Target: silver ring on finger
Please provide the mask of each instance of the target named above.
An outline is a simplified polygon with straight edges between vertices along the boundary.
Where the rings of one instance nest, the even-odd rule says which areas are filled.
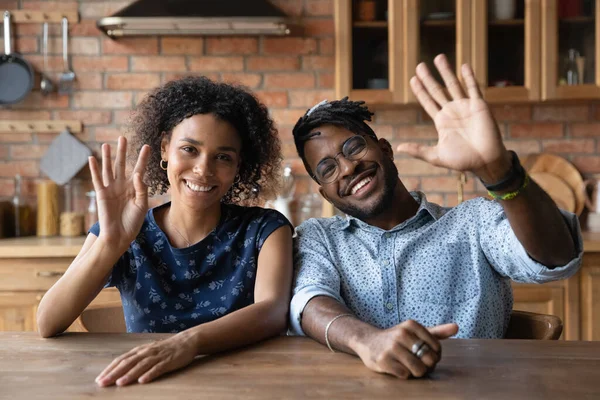
[[[413,344],[411,348],[411,352],[415,355],[417,355],[418,352],[421,347],[425,345],[425,342],[421,340],[418,340]]]
[[[427,353],[431,350],[429,346],[427,344],[423,344],[418,350],[415,355],[420,359]]]

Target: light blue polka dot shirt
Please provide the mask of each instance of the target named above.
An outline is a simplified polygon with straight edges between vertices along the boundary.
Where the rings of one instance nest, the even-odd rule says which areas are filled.
[[[550,269],[530,258],[510,227],[509,222],[499,203],[482,198],[473,199],[453,208],[445,208],[427,201],[425,195],[419,192],[411,192],[420,205],[416,215],[388,231],[367,224],[351,216],[311,219],[298,226],[294,246],[295,279],[290,313],[292,333],[304,335],[301,326],[302,313],[309,300],[320,295],[329,296],[344,304],[361,320],[379,328],[389,328],[411,318],[426,326],[455,322],[459,325],[458,338],[500,338],[504,336],[513,304],[510,280],[526,283],[541,283],[570,277],[579,269],[582,259],[582,238],[576,215],[561,210],[572,233],[578,255],[566,265]]]

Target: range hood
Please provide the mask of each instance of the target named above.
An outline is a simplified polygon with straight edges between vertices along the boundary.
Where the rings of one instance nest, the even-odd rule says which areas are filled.
[[[290,33],[290,29],[286,22],[286,15],[267,0],[138,0],[109,17],[102,18],[97,21],[97,27],[110,37],[115,38],[126,36],[181,35],[286,35]]]

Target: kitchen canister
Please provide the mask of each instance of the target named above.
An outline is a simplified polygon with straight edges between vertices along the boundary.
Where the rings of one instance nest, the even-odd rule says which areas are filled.
[[[57,184],[49,180],[39,181],[37,185],[37,236],[40,237],[56,236],[58,234],[59,222],[59,190]]]

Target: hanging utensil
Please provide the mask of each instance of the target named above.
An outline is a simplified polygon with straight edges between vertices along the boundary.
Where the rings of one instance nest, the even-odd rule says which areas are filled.
[[[68,19],[63,16],[62,21],[63,63],[64,67],[63,72],[60,76],[58,92],[61,94],[70,94],[72,91],[75,78],[75,74],[70,68],[68,56]]]
[[[44,21],[43,28],[43,39],[42,50],[43,54],[44,68],[42,72],[42,77],[40,85],[41,92],[43,95],[47,95],[54,91],[54,85],[50,79],[47,74],[48,68],[48,23]]]
[[[11,32],[10,11],[4,11],[4,34],[5,54],[0,57],[0,105],[8,105],[17,103],[24,99],[32,89],[34,81],[34,73],[30,64],[19,54],[11,52]]]

